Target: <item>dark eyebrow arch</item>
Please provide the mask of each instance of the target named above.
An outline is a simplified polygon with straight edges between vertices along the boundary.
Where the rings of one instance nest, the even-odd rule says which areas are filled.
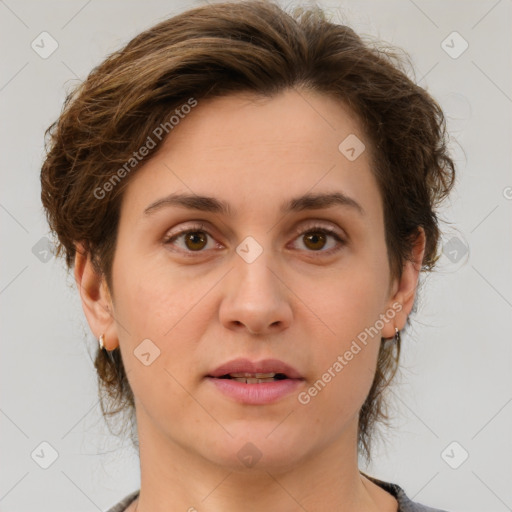
[[[150,204],[144,211],[144,215],[150,215],[164,207],[173,206],[232,216],[233,212],[229,204],[216,198],[207,196],[201,196],[193,194],[175,193],[162,198]],[[280,212],[284,214],[291,212],[298,212],[306,210],[316,210],[323,209],[335,206],[342,206],[351,208],[361,215],[365,215],[365,211],[360,204],[350,197],[341,192],[335,192],[331,193],[321,193],[313,194],[309,193],[289,200],[281,205]]]

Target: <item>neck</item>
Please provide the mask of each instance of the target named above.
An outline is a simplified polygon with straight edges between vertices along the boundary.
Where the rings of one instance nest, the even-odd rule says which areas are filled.
[[[151,423],[143,421],[138,420],[141,469],[141,486],[139,498],[129,510],[135,512],[166,512],[179,511],[196,512],[204,509],[210,512],[238,512],[251,503],[251,510],[278,510],[284,512],[299,512],[318,510],[334,510],[338,512],[373,511],[397,511],[396,502],[393,497],[361,475],[357,463],[357,423],[353,424],[339,439],[333,442],[326,441],[323,449],[286,463],[282,460],[263,458],[252,467],[244,467],[238,459],[238,450],[231,451],[227,445],[223,460],[209,460],[200,455],[202,447],[200,441],[193,447],[177,443],[166,436]],[[244,446],[245,440],[233,444]]]

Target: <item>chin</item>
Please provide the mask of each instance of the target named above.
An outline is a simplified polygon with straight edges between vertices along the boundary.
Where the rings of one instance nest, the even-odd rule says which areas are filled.
[[[254,427],[240,430],[235,434],[232,428],[227,429],[233,434],[233,438],[225,439],[217,447],[216,453],[211,453],[209,458],[216,463],[225,467],[231,471],[250,473],[260,470],[269,471],[286,471],[295,467],[306,454],[306,447],[304,441],[308,436],[304,433],[297,432],[295,436],[277,423],[272,421],[272,426],[258,429]]]

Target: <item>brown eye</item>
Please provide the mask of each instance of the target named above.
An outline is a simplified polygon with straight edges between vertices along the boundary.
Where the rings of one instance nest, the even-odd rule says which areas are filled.
[[[193,251],[201,250],[206,246],[207,242],[207,238],[204,232],[198,231],[192,231],[186,233],[184,237],[184,241],[187,248]]]
[[[326,242],[327,237],[324,233],[320,232],[310,232],[304,235],[304,242],[307,247],[313,250],[319,250],[323,248]]]
[[[203,249],[209,249],[215,246],[215,242],[212,236],[208,232],[203,229],[203,225],[196,225],[169,235],[163,241],[163,243],[170,246],[174,252],[191,253],[207,252]]]
[[[336,252],[342,248],[345,244],[344,239],[333,229],[329,227],[317,226],[313,225],[307,229],[298,230],[296,233],[296,240],[299,240],[300,250],[312,253],[316,252],[322,255],[328,255]],[[169,245],[174,252],[179,252],[190,256],[194,253],[205,253],[207,249],[218,248],[213,238],[208,232],[203,229],[204,225],[196,225],[170,235],[163,240],[164,244]],[[211,245],[208,247],[209,239],[211,240]]]
[[[332,227],[314,226],[307,226],[306,230],[300,229],[296,231],[296,238],[299,242],[299,248],[307,252],[317,252],[321,255],[329,255],[338,251],[346,244],[344,239]]]

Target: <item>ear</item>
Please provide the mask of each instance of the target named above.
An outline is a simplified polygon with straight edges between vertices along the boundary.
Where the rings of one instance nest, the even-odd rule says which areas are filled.
[[[116,348],[118,342],[113,313],[113,306],[111,296],[104,276],[97,273],[93,266],[89,252],[84,247],[80,242],[76,246],[74,273],[75,280],[79,291],[84,312],[91,330],[97,339],[104,333],[104,342],[106,350],[112,350]]]
[[[392,287],[392,292],[387,305],[387,311],[394,310],[396,313],[394,322],[387,322],[382,330],[381,336],[385,338],[391,338],[395,336],[395,327],[402,330],[406,324],[407,319],[413,307],[425,249],[426,239],[424,229],[419,227],[418,234],[413,247],[412,256],[413,261],[406,261],[404,265],[402,275],[400,279],[396,279]],[[402,308],[398,310],[399,304]]]

